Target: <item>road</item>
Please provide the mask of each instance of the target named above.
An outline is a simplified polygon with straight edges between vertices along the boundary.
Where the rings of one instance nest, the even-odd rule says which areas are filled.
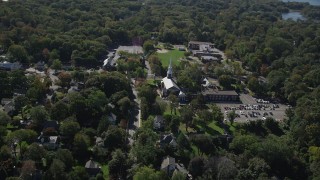
[[[134,141],[132,138],[137,129],[141,127],[141,120],[140,99],[138,99],[137,91],[135,87],[134,82],[135,81],[132,77],[131,82],[131,86],[134,97],[135,95],[134,101],[136,105],[136,106],[130,113],[130,117],[128,125],[128,132],[130,135],[129,140],[129,144],[132,145]]]

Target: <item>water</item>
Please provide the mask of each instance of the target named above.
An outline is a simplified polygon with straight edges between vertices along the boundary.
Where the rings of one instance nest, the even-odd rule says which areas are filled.
[[[295,21],[300,20],[305,20],[305,17],[299,12],[290,12],[288,13],[283,13],[282,15],[282,19],[285,20],[291,19]]]
[[[320,0],[281,0],[284,2],[305,2],[303,3],[307,2],[311,5],[318,6],[320,6]]]

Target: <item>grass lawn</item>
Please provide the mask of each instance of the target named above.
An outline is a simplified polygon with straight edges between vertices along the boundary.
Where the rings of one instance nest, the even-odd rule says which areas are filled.
[[[184,51],[179,51],[178,49],[174,49],[172,50],[168,50],[168,52],[166,53],[156,53],[160,60],[161,60],[163,67],[168,67],[170,62],[170,58],[172,59],[172,63],[173,65],[177,65],[181,62],[179,61],[178,60],[182,57],[184,57]]]
[[[223,128],[219,127],[214,120],[213,123],[212,121],[209,125],[208,123],[208,127],[209,127],[211,131],[211,128],[213,132],[214,131],[218,133],[223,134],[224,132]],[[208,132],[208,129],[207,130]]]
[[[109,179],[109,172],[108,165],[103,165],[101,169],[102,169],[104,179]]]

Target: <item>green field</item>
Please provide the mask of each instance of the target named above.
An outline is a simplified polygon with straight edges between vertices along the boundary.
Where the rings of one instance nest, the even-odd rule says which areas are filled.
[[[168,52],[166,53],[156,53],[160,60],[161,60],[162,64],[164,67],[168,67],[170,61],[170,57],[172,60],[172,64],[174,65],[178,65],[180,63],[179,59],[183,57],[184,57],[184,51],[179,51],[178,49],[174,49],[172,50],[168,50]]]

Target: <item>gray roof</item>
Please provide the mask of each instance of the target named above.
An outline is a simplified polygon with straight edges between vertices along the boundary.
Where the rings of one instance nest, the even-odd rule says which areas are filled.
[[[96,169],[100,169],[100,167],[97,163],[90,159],[90,160],[86,162],[85,167],[85,168]]]
[[[161,169],[165,169],[169,166],[171,165],[175,166],[175,158],[168,156],[162,161],[161,168]]]
[[[210,88],[206,88],[202,93],[204,95],[210,95],[210,94],[214,95],[212,94],[217,95],[225,95],[229,96],[233,95],[234,96],[238,96],[238,93],[236,91],[230,90],[222,91],[215,89]]]

